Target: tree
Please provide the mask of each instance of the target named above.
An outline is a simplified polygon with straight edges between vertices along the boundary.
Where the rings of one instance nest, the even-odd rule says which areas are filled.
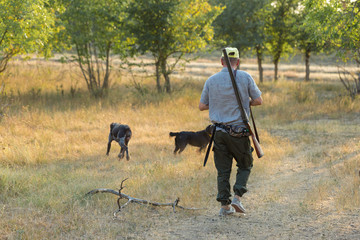
[[[136,39],[134,50],[141,54],[149,52],[153,55],[156,72],[156,84],[158,92],[162,91],[160,80],[161,74],[165,80],[164,87],[166,92],[171,92],[170,76],[173,71],[180,60],[186,60],[185,54],[198,52],[206,47],[213,39],[213,29],[211,25],[214,20],[221,12],[222,8],[218,6],[211,6],[207,1],[201,0],[137,0],[128,8],[129,16],[129,28]]]
[[[301,50],[304,54],[305,58],[305,70],[306,68],[305,77],[305,81],[310,81],[310,59],[311,53],[321,52],[324,48],[324,41],[317,38],[316,40],[313,36],[313,30],[308,26],[314,24],[313,21],[311,23],[307,23],[307,18],[313,9],[308,5],[303,5],[304,1],[301,6],[295,13],[296,24],[293,25],[293,30],[291,31],[295,33],[295,44],[297,48]]]
[[[278,64],[282,55],[287,52],[291,50],[291,41],[293,41],[293,32],[291,31],[292,27],[291,27],[295,22],[294,13],[297,8],[297,4],[298,0],[277,0],[272,2],[269,8],[268,17],[265,26],[267,38],[267,47],[271,55],[275,70],[274,71],[274,80],[277,81],[278,79]]]
[[[313,38],[316,40],[321,40],[325,39],[327,45],[329,45],[335,49],[339,57],[341,57],[344,62],[351,60],[356,61],[358,68],[360,65],[360,0],[346,0],[342,1],[330,0],[307,0],[307,6],[313,10],[309,15],[306,21],[313,33]],[[345,70],[341,72],[339,70],[339,77],[344,86],[348,91],[351,97],[353,98],[360,93],[360,70],[357,71],[357,74],[353,74],[351,81],[346,77],[351,74],[342,74],[348,72]]]
[[[10,59],[18,54],[26,54],[35,52],[47,54],[49,49],[46,47],[48,42],[55,30],[54,27],[54,13],[52,9],[50,9],[45,0],[0,0],[0,73],[5,70]]]
[[[268,0],[255,0],[251,1],[243,0],[228,0],[224,2],[226,6],[225,10],[217,17],[214,23],[215,29],[215,38],[224,40],[228,46],[229,44],[238,48],[240,55],[251,48],[255,50],[257,56],[259,76],[260,82],[263,82],[263,70],[262,65],[263,55],[265,36],[264,32],[263,9],[267,4]]]
[[[67,39],[70,46],[75,46],[76,54],[73,58],[78,64],[85,80],[89,91],[94,97],[101,97],[105,94],[109,87],[109,82],[111,70],[111,52],[116,51],[121,58],[125,58],[127,53],[128,45],[131,44],[131,38],[127,36],[126,31],[124,26],[125,12],[128,2],[120,0],[109,0],[105,1],[99,0],[63,0],[64,10],[60,16],[64,28],[63,39]]]

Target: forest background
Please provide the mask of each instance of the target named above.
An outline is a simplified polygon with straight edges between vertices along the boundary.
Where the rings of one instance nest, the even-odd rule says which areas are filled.
[[[0,226],[0,237],[6,239],[90,238],[99,239],[236,239],[240,236],[252,239],[297,239],[301,238],[354,239],[360,236],[359,208],[360,204],[359,103],[360,84],[359,57],[360,50],[359,1],[285,0],[275,1],[265,0],[247,1],[155,0],[119,1],[81,0],[77,1],[61,0],[0,0]],[[203,84],[207,78],[221,68],[219,57],[223,46],[237,46],[241,55],[240,69],[250,72],[263,93],[264,105],[254,109],[265,157],[256,160],[249,186],[250,191],[243,202],[250,213],[224,220],[217,217],[218,207],[216,200],[216,172],[211,163],[202,168],[203,154],[190,147],[180,155],[173,155],[173,139],[168,137],[169,131],[200,130],[210,123],[206,113],[200,113],[197,108]],[[130,204],[113,219],[112,214],[117,208],[117,197],[104,194],[85,196],[90,190],[103,187],[118,190],[122,181],[126,178],[124,194],[157,202],[171,202],[180,196],[180,205],[205,209],[185,211]],[[133,130],[133,137],[129,143],[130,161],[117,161],[118,147],[114,143],[109,157],[104,156],[110,122],[128,123]]]

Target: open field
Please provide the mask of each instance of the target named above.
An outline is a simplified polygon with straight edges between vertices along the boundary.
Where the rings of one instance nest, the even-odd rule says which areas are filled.
[[[312,70],[313,82],[303,83],[303,66],[298,64],[280,64],[280,81],[274,83],[268,80],[272,74],[272,65],[264,65],[266,81],[258,86],[263,92],[264,105],[253,109],[265,156],[260,159],[255,158],[254,168],[249,180],[249,192],[243,197],[243,203],[248,212],[245,216],[235,215],[223,219],[218,217],[219,205],[216,201],[216,172],[211,155],[206,168],[202,167],[205,153],[198,153],[195,148],[187,147],[181,155],[173,155],[174,139],[169,137],[169,131],[204,129],[209,123],[208,113],[198,111],[198,104],[203,84],[206,78],[221,69],[214,58],[196,60],[183,71],[178,71],[172,78],[174,90],[172,94],[155,94],[154,79],[137,74],[140,70],[134,69],[133,73],[114,71],[108,98],[100,100],[88,98],[83,81],[75,68],[52,61],[46,62],[41,61],[13,62],[6,73],[0,76],[0,82],[5,81],[7,94],[11,99],[7,113],[0,123],[0,239],[284,239],[360,239],[360,98],[353,100],[347,96],[337,78],[336,66],[314,66]],[[154,207],[131,204],[122,210],[114,220],[113,212],[117,210],[117,196],[105,193],[85,196],[91,189],[102,188],[119,189],[121,181],[128,177],[122,192],[133,197],[164,203],[173,202],[178,196],[182,207],[206,208],[202,210],[178,210],[174,214],[171,207]],[[105,156],[110,122],[128,123],[134,132],[129,144],[130,161],[118,161],[119,146],[113,142],[109,157]],[[242,63],[242,68],[257,77],[257,64],[250,60]]]

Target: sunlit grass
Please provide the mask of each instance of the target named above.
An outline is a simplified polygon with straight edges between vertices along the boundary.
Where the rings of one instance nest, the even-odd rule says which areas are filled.
[[[11,106],[0,123],[0,217],[0,235],[14,239],[18,238],[33,239],[90,237],[93,233],[100,238],[109,239],[120,234],[128,236],[154,224],[147,220],[152,215],[160,214],[166,216],[171,213],[171,209],[155,209],[143,206],[131,205],[122,212],[114,225],[111,214],[117,209],[116,196],[101,194],[90,197],[83,197],[88,191],[100,187],[118,189],[122,180],[126,179],[124,193],[139,198],[160,202],[173,202],[178,196],[182,206],[217,208],[216,195],[216,172],[211,154],[206,168],[202,167],[204,155],[189,145],[181,155],[174,155],[174,138],[169,138],[169,132],[186,130],[193,131],[202,130],[209,124],[208,113],[198,111],[198,104],[205,77],[198,79],[176,77],[172,79],[174,91],[170,94],[157,94],[152,79],[141,76],[134,78],[142,85],[136,89],[130,75],[117,73],[112,80],[112,87],[107,98],[95,100],[87,95],[83,81],[75,71],[55,63],[49,65],[17,67],[13,66],[10,74],[0,77],[6,84]],[[259,85],[263,93],[264,105],[253,109],[265,156],[258,160],[254,154],[254,169],[249,181],[250,185],[261,185],[261,181],[271,179],[288,160],[299,161],[300,166],[326,173],[309,190],[296,211],[309,208],[318,209],[326,203],[339,210],[359,208],[359,140],[358,136],[360,104],[358,99],[353,100],[342,94],[340,84],[321,82],[302,83],[282,80],[276,83],[268,82]],[[120,148],[114,141],[109,156],[105,156],[110,122],[126,123],[132,128],[133,136],[129,143],[130,161],[116,159]],[[295,177],[273,187],[271,193],[265,195],[259,201],[284,203],[283,191],[299,180]],[[202,214],[197,212],[179,212],[180,216]],[[71,86],[76,86],[75,94],[70,94]],[[288,175],[293,174],[290,165]]]

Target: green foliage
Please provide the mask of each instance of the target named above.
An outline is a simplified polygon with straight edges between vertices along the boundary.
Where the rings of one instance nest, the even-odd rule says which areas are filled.
[[[101,97],[105,93],[109,86],[109,80],[111,69],[110,57],[111,51],[115,51],[121,58],[125,58],[127,54],[127,47],[131,42],[131,38],[127,36],[124,26],[124,20],[126,16],[125,10],[128,3],[127,1],[113,0],[106,1],[98,0],[80,0],[76,1],[68,0],[63,0],[64,11],[60,15],[64,29],[62,33],[62,39],[67,40],[69,46],[75,46],[76,54],[73,58],[78,64],[82,72],[88,88],[92,95],[96,97]]]
[[[277,80],[277,66],[281,56],[287,53],[292,51],[291,44],[294,39],[292,29],[293,24],[296,24],[294,14],[298,8],[298,4],[299,0],[279,0],[271,3],[267,8],[267,20],[265,26],[265,31],[267,38],[267,43],[266,45],[272,57],[273,62],[275,65],[275,70],[274,79]]]
[[[303,54],[304,52],[306,72],[305,77],[305,81],[310,81],[310,57],[312,53],[318,53],[324,50],[325,46],[324,41],[315,40],[313,34],[312,27],[309,27],[309,23],[307,23],[307,18],[313,10],[310,6],[305,4],[305,1],[302,1],[297,9],[294,13],[295,20],[296,24],[293,24],[292,29],[293,34],[294,32],[294,38],[293,47],[298,48]]]
[[[240,0],[229,0],[225,1],[217,1],[220,3],[224,3],[226,7],[224,11],[217,17],[214,23],[216,34],[216,38],[223,40],[229,45],[237,47],[240,52],[245,51],[251,48],[255,48],[257,46],[262,46],[265,38],[264,31],[263,11],[265,6],[268,4],[269,0],[256,0],[252,1]]]
[[[165,90],[170,93],[170,80],[169,76],[173,71],[179,61],[184,59],[184,54],[189,53],[194,53],[205,48],[213,39],[213,29],[211,25],[214,20],[221,12],[223,8],[216,6],[211,6],[207,1],[197,0],[175,0],[171,1],[167,0],[140,0],[134,2],[129,8],[129,27],[136,40],[134,51],[141,53],[150,52],[154,58],[156,69],[158,91],[161,91],[160,77],[161,73],[165,79]],[[173,64],[168,62],[169,58],[174,58]]]
[[[360,9],[360,1],[356,1],[348,0],[344,1],[328,0],[307,0],[307,7],[313,9],[305,21],[314,34],[313,36],[315,40],[322,41],[331,46],[337,48],[339,56],[341,56],[345,61],[351,59],[360,62],[360,17],[359,13]]]
[[[307,50],[311,52],[319,52],[323,49],[324,45],[324,41],[319,39],[315,39],[313,36],[314,34],[313,29],[310,25],[316,24],[313,19],[310,23],[306,21],[308,17],[311,13],[313,9],[308,5],[303,6],[302,4],[301,7],[296,11],[294,16],[296,20],[295,20],[297,24],[292,25],[293,29],[292,32],[296,34],[295,37],[295,42],[296,40],[295,46],[299,48],[301,50]]]
[[[23,54],[35,52],[43,52],[48,54],[46,46],[49,40],[55,31],[54,24],[54,12],[48,5],[46,0],[0,0],[0,72],[4,71],[9,60],[14,56],[18,54]]]
[[[268,12],[266,24],[266,32],[267,38],[268,48],[274,60],[278,60],[283,52],[291,51],[290,43],[294,40],[292,37],[293,32],[291,30],[294,23],[295,25],[295,17],[294,13],[297,6],[297,0],[284,0],[273,2],[268,8]]]
[[[128,40],[123,26],[125,14],[124,10],[127,5],[127,1],[113,0],[108,1],[94,0],[79,0],[75,1],[67,0],[62,0],[65,10],[60,16],[63,22],[66,32],[69,36],[70,44],[78,45],[81,56],[88,54],[91,54],[82,46],[89,44],[91,41],[98,49],[98,54],[99,58],[103,59],[106,57],[107,45],[110,44],[119,51],[127,44],[126,40]]]
[[[252,1],[240,0],[228,0],[224,2],[226,9],[217,17],[214,23],[215,33],[216,31],[215,39],[224,46],[224,41],[227,46],[232,46],[237,47],[241,56],[245,52],[250,49],[254,50],[257,56],[259,73],[260,82],[263,82],[263,73],[262,62],[265,49],[265,35],[264,26],[265,6],[269,5],[269,0],[256,0]],[[219,3],[223,3],[223,1],[215,1]]]
[[[131,23],[130,26],[131,31],[137,38],[136,43],[140,45],[136,49],[143,53],[148,51],[156,55],[170,55],[178,52],[187,53],[192,53],[204,48],[212,40],[213,34],[213,30],[210,24],[221,11],[221,7],[213,7],[205,1],[196,0],[194,1],[187,0],[183,1],[177,0],[173,1],[165,0],[142,0],[135,1],[129,9]]]
[[[360,65],[360,1],[356,1],[348,0],[344,1],[328,0],[330,1],[322,0],[311,1],[307,0],[307,7],[314,10],[309,15],[306,21],[309,27],[314,33],[313,38],[316,40],[322,40],[328,45],[335,49],[344,62],[350,60],[354,60]],[[350,96],[354,98],[358,94],[360,94],[360,80],[359,69],[358,72],[355,76],[350,78],[346,75],[341,76],[341,71],[339,71],[339,77],[344,86],[348,91]]]

